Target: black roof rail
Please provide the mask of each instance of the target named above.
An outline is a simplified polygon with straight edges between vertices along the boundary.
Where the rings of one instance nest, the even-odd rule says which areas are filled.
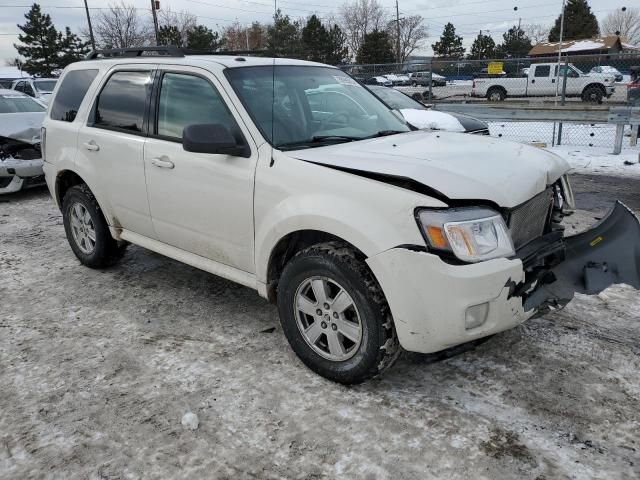
[[[86,55],[85,60],[92,60],[104,58],[123,57],[161,56],[178,57],[183,57],[187,55],[217,55],[240,56],[259,56],[278,57],[273,51],[267,50],[246,50],[224,51],[202,50],[183,48],[171,45],[166,46],[140,47],[113,49],[95,50]],[[157,55],[145,55],[147,52]]]

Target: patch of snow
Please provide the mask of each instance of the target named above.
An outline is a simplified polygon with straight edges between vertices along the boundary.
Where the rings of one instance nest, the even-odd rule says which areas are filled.
[[[191,412],[188,412],[184,414],[184,415],[181,422],[184,427],[190,430],[195,430],[198,428],[199,424],[199,419],[197,415]]]
[[[461,123],[453,116],[443,112],[431,110],[407,109],[401,109],[400,111],[407,122],[420,129],[425,129],[442,130],[456,132],[464,132],[465,130]]]
[[[596,174],[616,176],[636,177],[640,178],[640,165],[639,161],[640,151],[638,148],[623,148],[621,155],[613,155],[610,148],[588,147],[578,147],[565,145],[546,148],[556,154],[568,161],[572,168],[572,172],[584,174]],[[624,163],[629,161],[631,165]]]

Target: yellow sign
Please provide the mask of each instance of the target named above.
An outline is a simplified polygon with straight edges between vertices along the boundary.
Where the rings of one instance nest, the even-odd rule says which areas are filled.
[[[487,70],[488,74],[493,75],[498,75],[503,73],[503,62],[491,62],[488,64],[488,68]]]

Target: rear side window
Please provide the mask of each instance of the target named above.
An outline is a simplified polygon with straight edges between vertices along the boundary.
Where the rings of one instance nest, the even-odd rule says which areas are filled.
[[[537,66],[535,70],[535,77],[549,77],[550,72],[550,68],[549,64],[544,66]]]
[[[50,111],[50,118],[54,120],[73,122],[77,114],[79,108],[90,86],[98,72],[97,68],[88,70],[76,70],[68,72],[64,78],[53,101]]]
[[[94,126],[115,129],[124,130],[135,133],[142,132],[146,101],[150,91],[151,83],[149,71],[125,71],[114,73],[108,80],[98,97],[96,104]]]

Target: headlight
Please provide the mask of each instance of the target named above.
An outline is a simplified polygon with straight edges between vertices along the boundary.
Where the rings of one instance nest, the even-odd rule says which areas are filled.
[[[477,262],[494,258],[510,256],[516,253],[507,227],[501,215],[489,208],[454,208],[442,210],[423,209],[418,212],[419,223],[430,246],[434,249],[453,253],[458,259],[469,262]]]

